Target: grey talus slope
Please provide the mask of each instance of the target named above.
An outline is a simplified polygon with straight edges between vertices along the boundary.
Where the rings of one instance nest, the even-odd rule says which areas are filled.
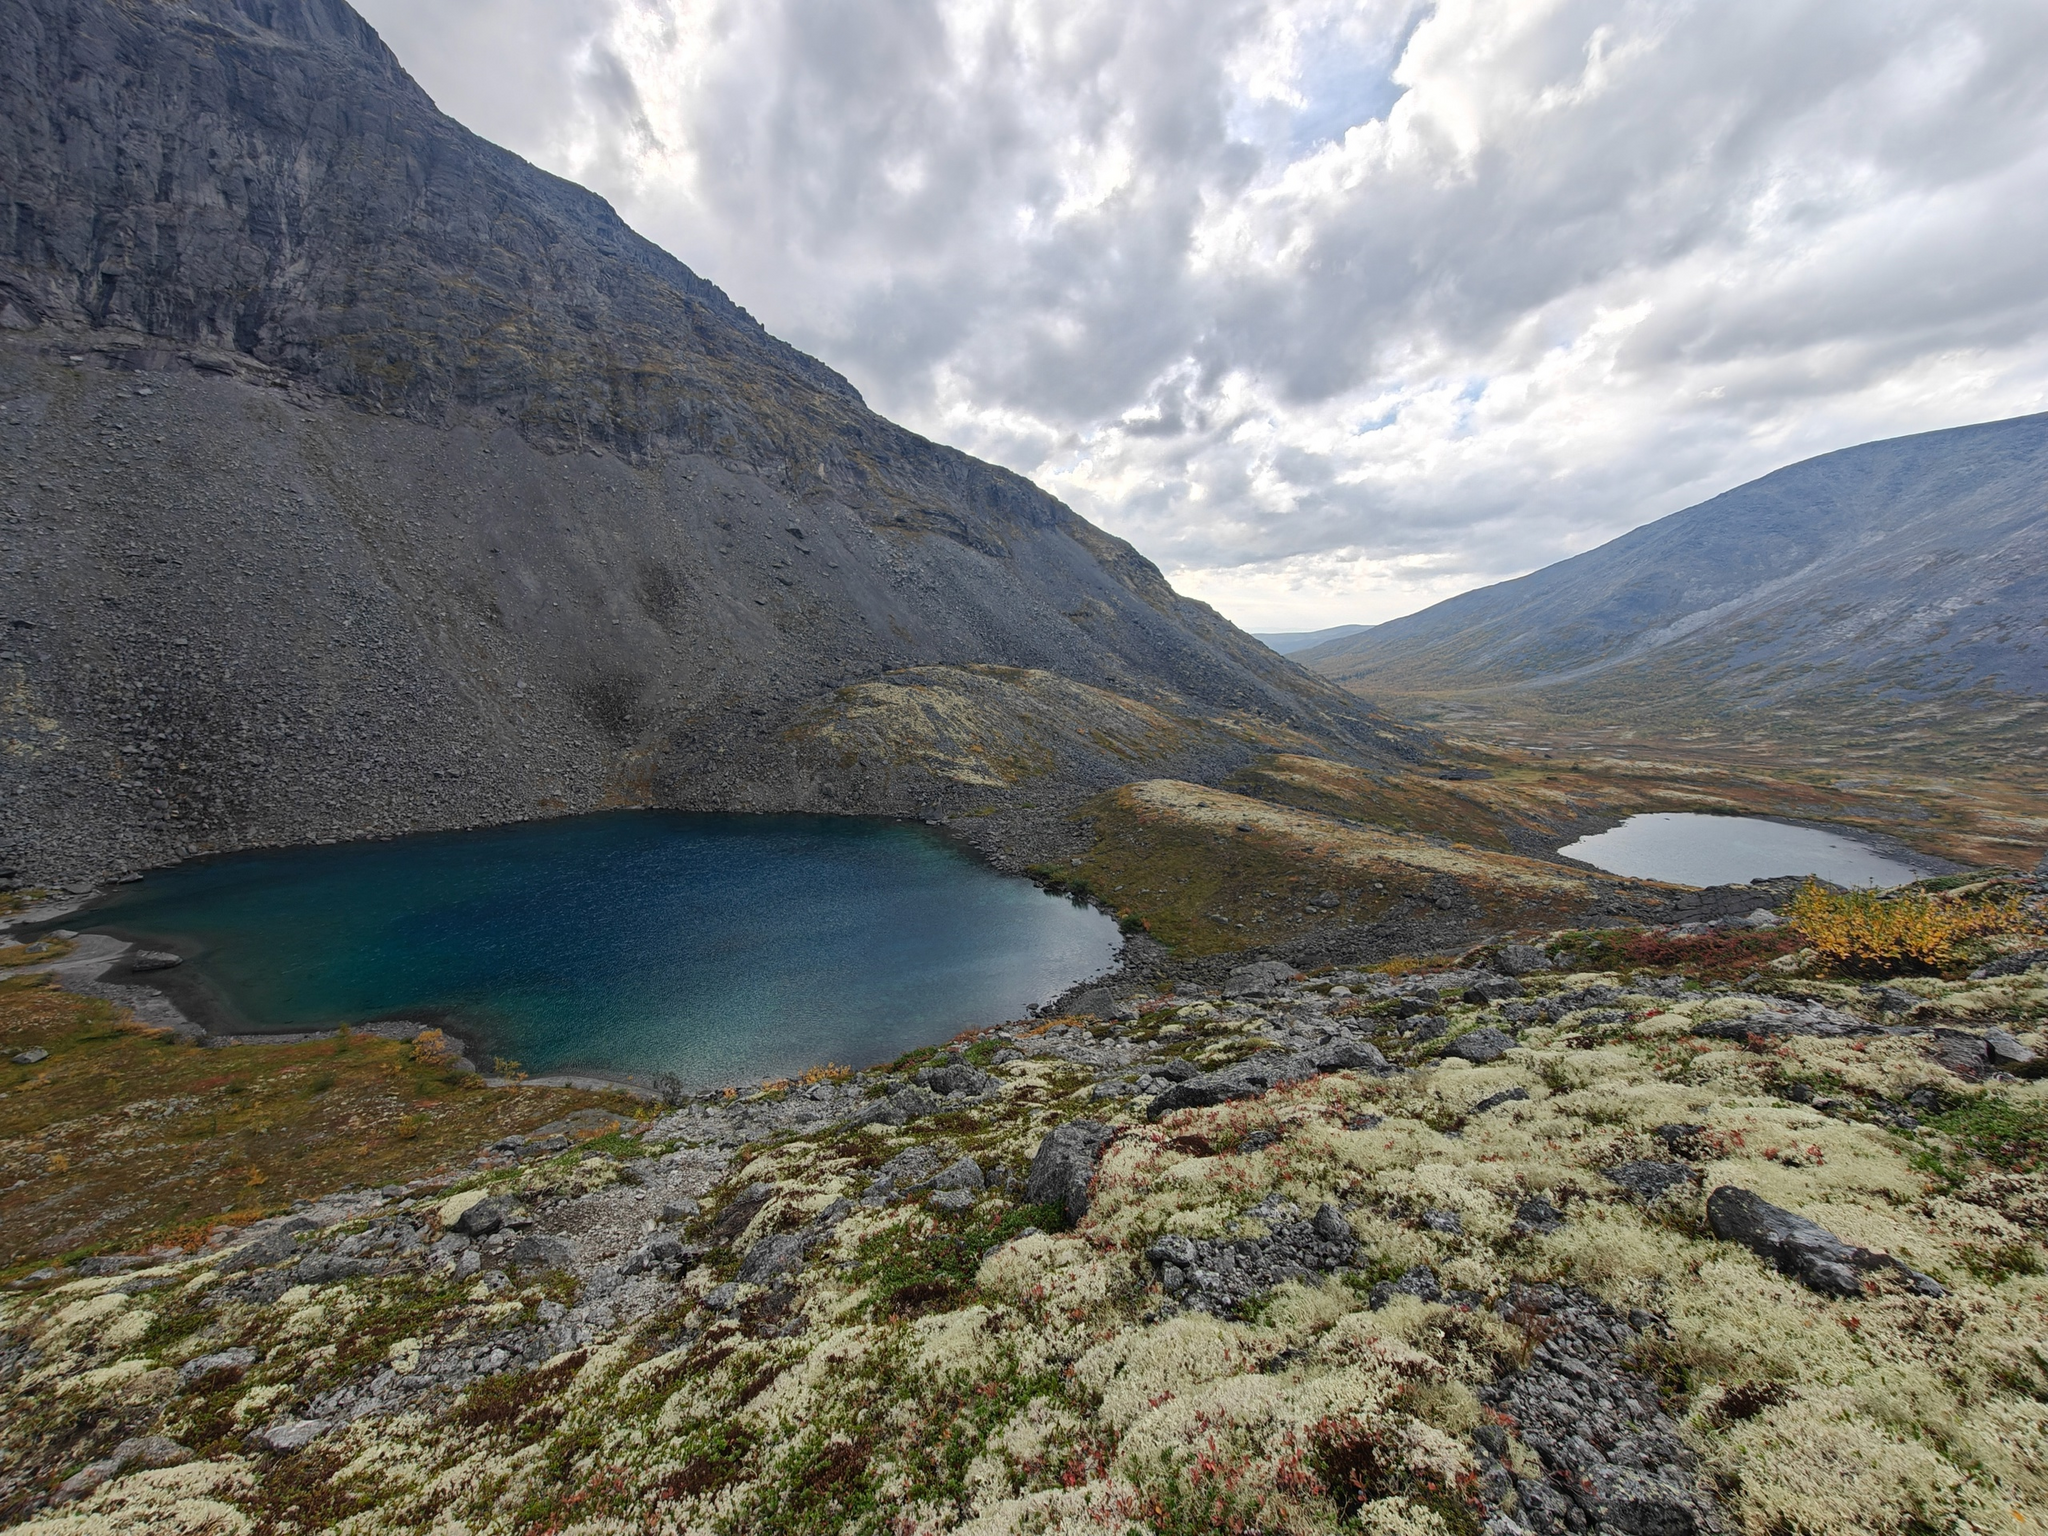
[[[869,412],[843,378],[771,337],[719,291],[625,227],[603,201],[480,140],[436,111],[363,21],[338,0],[0,0],[0,176],[8,238],[0,248],[0,605],[0,719],[11,782],[0,806],[6,862],[31,875],[145,862],[201,848],[460,824],[616,803],[905,811],[1090,789],[1134,771],[1218,772],[1276,734],[1351,755],[1406,750],[1407,737],[1171,589],[1151,563],[1019,477],[922,439]]]

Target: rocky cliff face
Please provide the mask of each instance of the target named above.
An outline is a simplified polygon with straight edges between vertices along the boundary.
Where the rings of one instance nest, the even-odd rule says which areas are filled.
[[[0,809],[10,859],[24,877],[78,873],[246,844],[446,826],[626,803],[932,813],[1062,800],[1144,770],[1205,777],[1276,741],[1366,757],[1410,750],[1406,737],[1173,590],[1144,558],[1019,477],[917,437],[871,413],[843,378],[771,337],[718,290],[624,226],[603,201],[480,140],[440,114],[361,19],[340,1],[5,0],[0,86],[0,328],[1,729],[14,782]]]

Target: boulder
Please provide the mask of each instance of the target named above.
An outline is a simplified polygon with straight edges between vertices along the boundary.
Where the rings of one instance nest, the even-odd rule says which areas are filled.
[[[976,1096],[987,1093],[993,1085],[993,1078],[962,1062],[939,1067],[920,1070],[914,1077],[915,1084],[941,1095],[965,1095]]]
[[[1499,1059],[1509,1051],[1516,1048],[1517,1043],[1513,1037],[1493,1027],[1484,1027],[1458,1036],[1443,1048],[1443,1054],[1478,1065],[1488,1064]]]
[[[326,1434],[332,1427],[328,1421],[317,1419],[302,1419],[274,1424],[249,1435],[249,1441],[254,1448],[280,1453],[291,1453],[301,1450]]]
[[[737,1279],[744,1284],[763,1284],[776,1277],[800,1269],[804,1261],[805,1243],[801,1236],[791,1233],[769,1235],[757,1240],[749,1249],[740,1267]]]
[[[944,1109],[946,1105],[942,1098],[928,1089],[915,1086],[905,1086],[885,1097],[868,1105],[849,1118],[849,1123],[856,1126],[883,1123],[900,1126],[912,1120]]]
[[[1988,1061],[1995,1069],[2022,1075],[2032,1075],[2041,1064],[2038,1053],[2025,1045],[2009,1032],[2001,1028],[1988,1029],[1983,1038]]]
[[[224,1275],[252,1269],[265,1268],[284,1262],[296,1256],[299,1250],[294,1232],[313,1228],[312,1222],[305,1222],[296,1227],[289,1226],[273,1230],[254,1240],[231,1250],[216,1266],[216,1273]]]
[[[1088,1210],[1095,1165],[1115,1133],[1109,1126],[1095,1120],[1072,1120],[1045,1135],[1033,1159],[1026,1186],[1027,1203],[1059,1206],[1070,1225],[1079,1222]]]
[[[255,1350],[245,1347],[236,1347],[194,1358],[183,1363],[178,1372],[181,1385],[188,1387],[200,1380],[216,1374],[238,1376],[256,1362],[257,1354]]]
[[[1675,1190],[1683,1188],[1700,1179],[1701,1175],[1697,1169],[1683,1163],[1636,1159],[1605,1170],[1603,1176],[1645,1204],[1654,1204]]]
[[[448,1224],[449,1230],[474,1238],[488,1235],[502,1229],[513,1214],[515,1206],[510,1196],[492,1195],[470,1204]]]
[[[128,958],[128,968],[134,972],[149,972],[173,968],[183,964],[182,957],[171,952],[148,950],[137,950]]]
[[[1285,1083],[1298,1082],[1331,1071],[1362,1069],[1383,1074],[1393,1070],[1376,1047],[1348,1041],[1337,1041],[1300,1052],[1267,1052],[1218,1071],[1190,1076],[1154,1097],[1147,1109],[1147,1118],[1155,1120],[1176,1110],[1259,1097]]]
[[[41,1047],[31,1047],[12,1056],[11,1060],[13,1064],[23,1066],[36,1065],[49,1057],[49,1051]]]
[[[1565,1219],[1562,1212],[1546,1200],[1539,1197],[1522,1200],[1518,1206],[1516,1219],[1511,1228],[1514,1233],[1525,1235],[1541,1235],[1556,1231],[1564,1225]]]
[[[1752,1192],[1733,1186],[1719,1186],[1706,1203],[1709,1224],[1717,1238],[1741,1244],[1820,1294],[1848,1297],[1864,1294],[1862,1274],[1887,1267],[1901,1272],[1920,1294],[1938,1297],[1947,1294],[1938,1282],[1886,1255],[1850,1245],[1813,1221],[1766,1202]]]
[[[1550,958],[1540,946],[1525,944],[1509,944],[1501,947],[1493,961],[1494,969],[1507,976],[1520,977],[1552,969]]]
[[[1282,986],[1296,974],[1295,967],[1282,962],[1271,961],[1256,963],[1238,968],[1230,972],[1223,985],[1222,991],[1226,997],[1247,996],[1270,992]]]
[[[1983,1037],[1954,1029],[1936,1028],[1926,1053],[1934,1062],[1962,1078],[1973,1081],[1979,1079],[1989,1067],[1986,1043]]]
[[[963,1156],[940,1171],[931,1181],[932,1188],[939,1191],[978,1191],[985,1187],[985,1179],[982,1171],[973,1158]]]
[[[1509,976],[1481,976],[1473,979],[1461,996],[1463,1001],[1484,1006],[1494,1002],[1522,996],[1524,990],[1521,981]]]

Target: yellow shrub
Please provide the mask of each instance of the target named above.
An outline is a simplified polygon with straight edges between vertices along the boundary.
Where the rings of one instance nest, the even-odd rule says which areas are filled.
[[[1832,893],[1810,880],[1785,909],[1794,927],[1810,946],[1851,971],[1888,970],[1906,966],[1935,968],[1953,960],[1956,946],[1965,939],[2018,927],[2022,921],[2016,898],[2005,903],[1973,905],[1940,901],[1919,890],[1885,896],[1863,891]]]

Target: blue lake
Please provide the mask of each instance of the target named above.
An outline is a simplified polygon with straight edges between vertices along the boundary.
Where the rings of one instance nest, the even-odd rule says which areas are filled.
[[[1745,883],[1758,878],[1810,874],[1849,887],[1886,887],[1906,883],[1946,867],[1939,861],[1887,856],[1848,834],[1759,818],[1688,813],[1636,814],[1609,831],[1575,841],[1559,851],[1609,873],[1697,886]]]
[[[924,825],[847,818],[689,815],[640,810],[468,832],[210,858],[152,874],[68,921],[179,952],[187,965],[157,977],[220,1029],[284,1031],[399,1018],[442,1024],[492,1055],[515,1058],[531,1073],[577,1069],[674,1073],[698,1087],[789,1073],[827,1060],[864,1066],[969,1027],[1008,1020],[1111,964],[1119,937],[1110,917],[995,871]]]

